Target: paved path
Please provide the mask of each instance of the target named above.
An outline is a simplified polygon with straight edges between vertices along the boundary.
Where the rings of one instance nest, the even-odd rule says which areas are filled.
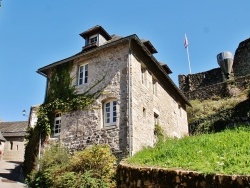
[[[20,172],[21,167],[20,164],[21,164],[20,162],[16,162],[8,161],[1,160],[0,163],[0,188],[25,188],[26,186],[23,182],[22,184],[23,179],[22,175]]]

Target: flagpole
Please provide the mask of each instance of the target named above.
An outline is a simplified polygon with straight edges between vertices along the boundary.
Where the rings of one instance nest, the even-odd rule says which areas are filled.
[[[190,60],[189,53],[188,46],[186,48],[188,60],[189,68],[190,75],[191,73],[191,69]]]
[[[189,54],[188,45],[188,40],[185,32],[185,36],[184,45],[186,49],[187,53],[188,60],[189,68],[189,72],[191,75],[191,66]]]

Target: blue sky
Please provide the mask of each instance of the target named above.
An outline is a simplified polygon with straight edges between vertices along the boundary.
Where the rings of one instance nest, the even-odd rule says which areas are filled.
[[[35,71],[39,68],[62,59],[81,51],[84,41],[78,34],[96,25],[101,25],[110,34],[125,36],[136,34],[143,39],[149,39],[159,53],[154,55],[158,60],[166,63],[174,73],[170,75],[174,82],[178,85],[178,74],[189,74],[186,50],[184,46],[184,36],[186,32],[188,39],[192,73],[198,73],[218,67],[215,55],[223,51],[229,51],[234,54],[240,42],[250,37],[250,0],[244,0],[239,1],[233,0],[206,1],[196,0],[177,0],[173,1],[165,0],[131,0],[121,1],[109,0],[105,1],[99,0],[84,1],[80,0],[69,1],[61,0],[45,0],[41,1],[27,0],[2,0],[0,10],[0,118],[4,121],[13,121],[26,120],[29,118],[21,116],[24,108],[29,114],[30,106],[43,103],[45,92],[46,79]]]

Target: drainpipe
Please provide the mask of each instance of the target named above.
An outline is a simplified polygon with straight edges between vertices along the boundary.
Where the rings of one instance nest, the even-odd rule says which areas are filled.
[[[131,73],[130,69],[131,65],[131,49],[130,44],[131,46],[131,40],[129,40],[129,46],[128,63],[128,120],[129,136],[129,156],[132,156],[132,130],[131,109],[132,108],[131,101]]]

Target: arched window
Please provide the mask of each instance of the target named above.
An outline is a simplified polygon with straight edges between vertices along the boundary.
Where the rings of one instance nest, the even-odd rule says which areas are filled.
[[[60,134],[61,128],[61,113],[57,113],[55,114],[54,125],[54,136],[56,136]]]
[[[115,100],[110,100],[104,103],[104,126],[109,126],[116,125],[117,119],[117,101]]]

